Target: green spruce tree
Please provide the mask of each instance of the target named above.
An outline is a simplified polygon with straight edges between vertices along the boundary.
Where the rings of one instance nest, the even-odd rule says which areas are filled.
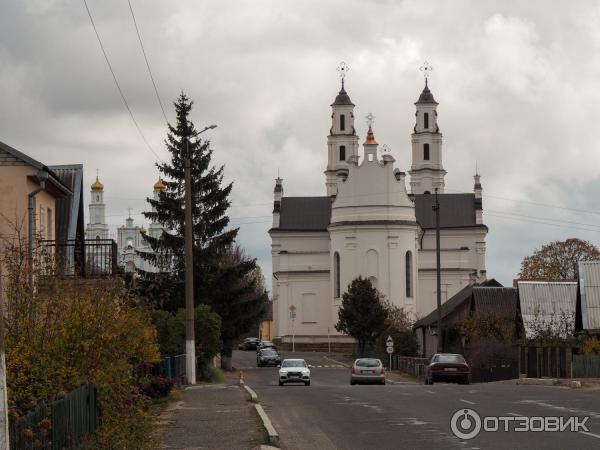
[[[210,141],[200,139],[198,131],[189,117],[193,103],[183,92],[174,104],[176,112],[176,126],[169,125],[169,131],[165,143],[170,153],[170,161],[156,165],[163,175],[165,190],[159,193],[158,200],[147,198],[152,210],[143,214],[150,221],[160,223],[166,230],[158,238],[146,234],[145,238],[153,252],[140,252],[141,256],[161,270],[158,274],[141,271],[140,289],[147,298],[160,307],[174,312],[185,305],[184,204],[185,185],[184,181],[185,159],[188,154],[191,161],[193,236],[194,281],[195,304],[199,304],[201,299],[205,300],[210,291],[217,262],[232,246],[239,228],[228,228],[230,218],[225,214],[230,205],[229,197],[233,183],[223,185],[224,166],[217,168],[211,165],[212,152]]]

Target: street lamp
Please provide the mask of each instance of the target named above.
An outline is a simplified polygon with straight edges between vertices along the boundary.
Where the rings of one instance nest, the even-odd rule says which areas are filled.
[[[185,256],[185,266],[186,264],[185,277],[186,311],[186,377],[188,384],[192,385],[196,384],[196,367],[195,344],[194,317],[193,271],[193,233],[192,200],[191,165],[191,156],[189,150],[189,135],[186,140],[185,171],[185,217],[184,222]],[[198,135],[208,130],[216,128],[216,125],[210,125],[201,130]]]

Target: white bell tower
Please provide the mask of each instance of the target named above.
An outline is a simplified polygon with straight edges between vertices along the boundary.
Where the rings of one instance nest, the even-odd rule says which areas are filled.
[[[343,62],[336,68],[340,74],[341,82],[341,90],[331,105],[332,109],[332,123],[328,140],[328,163],[325,171],[327,195],[332,196],[337,195],[338,173],[343,172],[347,173],[349,165],[349,161],[358,156],[358,137],[355,130],[354,121],[354,106],[345,90],[344,83],[346,73],[349,71],[349,67]]]
[[[437,104],[428,86],[428,72],[433,69],[426,63],[421,69],[425,74],[425,86],[416,104],[416,122],[412,136],[412,165],[409,173],[411,177],[411,194],[433,193],[437,187],[439,193],[444,193],[444,177],[446,173],[442,163],[442,138],[437,121]]]
[[[108,239],[109,237],[108,225],[106,224],[105,209],[105,204],[103,200],[104,187],[97,176],[95,181],[91,186],[91,201],[89,205],[89,222],[86,229],[86,239]]]

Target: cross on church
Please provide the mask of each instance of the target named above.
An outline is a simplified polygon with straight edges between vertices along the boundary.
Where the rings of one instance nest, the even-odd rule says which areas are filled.
[[[344,88],[344,80],[347,73],[350,69],[350,68],[343,60],[338,66],[336,70],[338,71],[342,84],[342,91]]]
[[[426,80],[428,79],[430,74],[433,70],[433,67],[426,61],[425,60],[423,64],[419,69],[423,74],[423,75]]]
[[[375,117],[371,112],[369,112],[366,117],[367,124],[370,128],[373,125]]]

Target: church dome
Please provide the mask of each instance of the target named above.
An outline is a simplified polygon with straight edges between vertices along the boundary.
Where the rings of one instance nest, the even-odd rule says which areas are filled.
[[[418,100],[415,104],[438,104],[435,100],[432,93],[431,92],[428,87],[427,79],[426,78],[426,83],[424,88]]]
[[[158,181],[154,184],[153,189],[154,187],[154,191],[159,191],[161,192],[165,190],[166,188],[161,178],[159,177]]]
[[[102,183],[99,180],[97,175],[95,182],[91,185],[91,190],[94,191],[103,191],[104,187]]]

